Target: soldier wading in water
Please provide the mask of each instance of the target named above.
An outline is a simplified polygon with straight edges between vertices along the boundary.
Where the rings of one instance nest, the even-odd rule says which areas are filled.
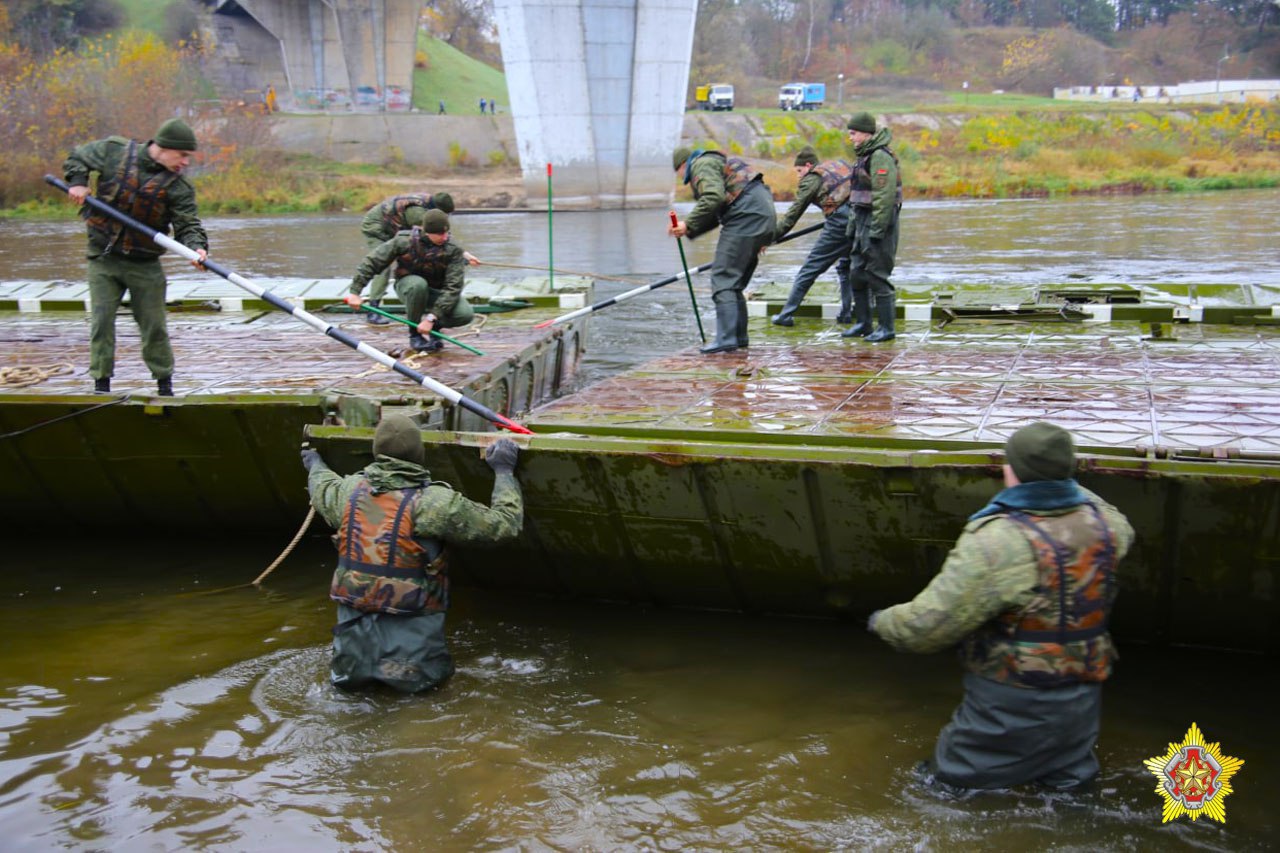
[[[408,694],[427,690],[445,681],[455,671],[443,631],[450,598],[446,550],[448,543],[495,544],[520,534],[523,516],[522,491],[513,474],[519,450],[511,439],[501,439],[487,449],[485,459],[496,475],[489,507],[465,498],[443,482],[430,480],[420,430],[407,416],[390,414],[379,423],[373,439],[374,461],[358,473],[343,478],[329,469],[317,451],[304,446],[301,454],[313,507],[335,530],[338,564],[331,581],[330,598],[337,603],[337,622],[334,632],[331,680],[338,688],[358,689],[381,683]]]
[[[1001,788],[1034,781],[1052,789],[1070,789],[1094,779],[1100,768],[1093,750],[1100,731],[1101,685],[1111,674],[1115,652],[1107,627],[1117,592],[1116,565],[1133,544],[1134,529],[1118,509],[1076,483],[1074,447],[1069,433],[1054,425],[1038,421],[1015,432],[1006,443],[1005,488],[969,520],[938,574],[914,600],[872,614],[867,627],[898,650],[930,654],[958,644],[964,669],[964,699],[938,737],[932,761],[919,768],[927,775],[952,786],[980,789]]]

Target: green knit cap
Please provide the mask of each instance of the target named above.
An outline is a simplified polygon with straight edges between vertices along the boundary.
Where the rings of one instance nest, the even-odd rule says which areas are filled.
[[[373,443],[373,451],[375,455],[385,455],[422,466],[426,460],[421,434],[416,424],[408,416],[393,414],[382,419],[376,428]]]
[[[1019,481],[1024,483],[1037,481],[1069,479],[1073,476],[1075,469],[1075,456],[1072,438],[1064,428],[1045,422],[1035,422],[1016,431],[1007,441],[1005,451],[1006,461],[1012,468]]]
[[[874,134],[876,131],[876,125],[875,118],[868,112],[863,111],[853,114],[847,123],[847,129]]]
[[[153,141],[161,147],[169,149],[189,151],[197,151],[197,142],[193,130],[185,122],[175,118],[164,122],[157,131]]]
[[[795,155],[794,166],[811,165],[817,165],[819,161],[816,152],[812,146],[805,146]]]
[[[448,217],[444,211],[437,209],[432,209],[425,212],[422,218],[422,223],[421,228],[425,233],[434,234],[440,234],[447,233],[450,229]]]
[[[678,170],[681,166],[688,158],[692,153],[692,149],[686,146],[683,146],[676,149],[673,154],[673,170]]]
[[[449,193],[441,192],[437,192],[431,197],[435,208],[441,210],[448,215],[455,211],[455,205],[453,197]]]

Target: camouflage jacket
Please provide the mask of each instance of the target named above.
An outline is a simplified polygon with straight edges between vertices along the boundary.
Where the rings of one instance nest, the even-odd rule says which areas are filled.
[[[795,199],[784,215],[779,219],[775,231],[774,241],[779,240],[793,229],[811,203],[823,209],[824,215],[828,217],[847,200],[849,191],[847,177],[850,167],[842,161],[829,161],[820,164],[802,177],[798,183]],[[842,172],[845,176],[842,193],[831,185],[836,182],[829,179],[829,175],[838,177]]]
[[[428,236],[421,234],[416,238],[413,231],[401,231],[368,254],[358,267],[349,289],[351,293],[359,295],[372,278],[395,263],[399,257],[409,251],[413,240],[418,239],[426,241]],[[428,285],[441,290],[432,308],[437,315],[449,316],[461,298],[465,284],[466,263],[463,249],[451,240],[444,244],[446,267],[443,277],[439,280],[428,279]]]
[[[1020,526],[1004,514],[996,514],[970,520],[936,576],[912,601],[884,609],[875,618],[873,631],[898,650],[929,654],[954,646],[993,619],[1009,613],[1020,613],[1032,603],[1039,580],[1037,556]],[[1082,495],[1099,509],[1115,537],[1116,560],[1122,558],[1134,540],[1134,529],[1119,510],[1082,486]],[[1062,515],[1088,508],[1072,507],[1058,510],[1027,510],[1038,516]]]
[[[728,157],[720,151],[694,151],[685,167],[685,183],[690,184],[695,200],[695,205],[685,219],[687,237],[693,239],[716,228],[722,215],[760,173],[739,157]]]
[[[343,522],[352,494],[363,480],[367,479],[375,493],[425,485],[415,506],[413,531],[415,536],[437,538],[447,543],[462,543],[474,545],[493,544],[516,537],[522,531],[523,509],[522,491],[513,474],[505,473],[496,474],[490,506],[471,501],[453,490],[448,484],[430,479],[430,472],[421,466],[389,456],[380,455],[359,473],[341,477],[322,462],[313,466],[307,479],[312,506],[335,529]]]
[[[361,231],[364,236],[384,241],[392,238],[401,230],[405,230],[421,224],[426,211],[434,208],[435,204],[431,194],[406,194],[388,198],[370,208],[362,220]]]
[[[166,184],[164,199],[165,209],[154,227],[161,233],[168,234],[170,227],[176,241],[193,250],[208,249],[208,239],[198,215],[194,188],[184,176],[178,175]],[[73,150],[63,164],[64,177],[69,186],[90,186],[91,176],[97,174],[99,182],[109,180],[119,172],[122,160],[127,155],[130,139],[115,136],[81,145]],[[164,174],[168,171],[147,154],[149,143],[138,144],[137,159],[138,179],[142,184]],[[88,257],[97,258],[109,250],[112,241],[109,234],[90,229]],[[165,249],[156,246],[146,254],[159,255]],[[126,226],[112,225],[116,233]],[[149,247],[154,245],[149,239],[141,238]]]

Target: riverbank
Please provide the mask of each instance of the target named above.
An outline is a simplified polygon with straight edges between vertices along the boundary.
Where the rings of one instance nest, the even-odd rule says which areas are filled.
[[[878,114],[878,120],[891,128],[908,198],[1002,198],[1280,187],[1280,104],[1246,104],[1194,109],[1155,105],[1098,109],[1046,108],[969,112],[946,107]],[[322,157],[304,152],[315,145],[315,116],[265,118],[273,127],[254,126],[251,116],[210,126],[221,144],[213,143],[193,174],[203,213],[212,214],[362,211],[386,196],[408,191],[449,191],[460,209],[521,209],[529,204],[520,169],[507,152],[512,146],[509,118],[449,117],[453,139],[437,139],[427,164],[407,161],[405,151],[395,146],[346,155],[369,158],[381,151],[386,162],[344,162],[332,159],[332,146],[321,146]],[[804,115],[758,110],[729,113],[687,113],[681,142],[697,147],[717,147],[757,162],[779,202],[794,198],[793,155],[803,145],[812,144],[823,158],[845,157],[844,113],[823,112]],[[71,216],[75,212],[45,188],[34,188],[28,198],[0,216],[32,217]],[[688,200],[688,189],[672,181],[679,200]]]

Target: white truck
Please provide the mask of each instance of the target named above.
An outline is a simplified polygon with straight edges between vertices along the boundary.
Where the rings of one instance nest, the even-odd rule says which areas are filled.
[[[789,83],[779,88],[779,108],[785,111],[794,110],[813,110],[820,109],[825,101],[825,84],[819,83]]]

